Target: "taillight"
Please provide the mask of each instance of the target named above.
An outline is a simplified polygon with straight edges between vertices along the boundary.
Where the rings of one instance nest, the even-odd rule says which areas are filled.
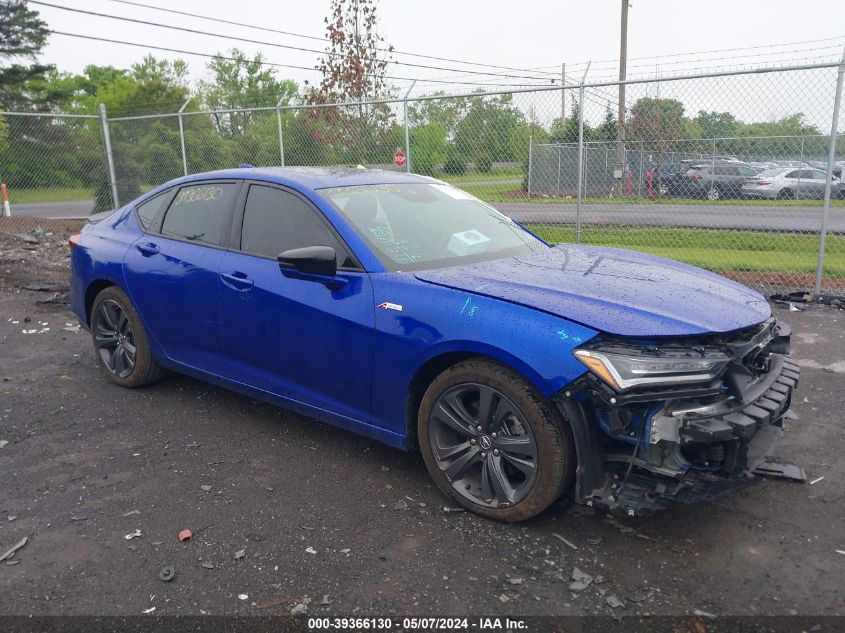
[[[754,183],[759,186],[764,186],[772,184],[771,181],[759,180]]]
[[[73,252],[78,245],[82,234],[77,233],[72,235],[68,239],[68,243],[70,251]]]
[[[702,179],[702,176],[699,174],[693,174],[691,177],[691,179],[697,181]]]

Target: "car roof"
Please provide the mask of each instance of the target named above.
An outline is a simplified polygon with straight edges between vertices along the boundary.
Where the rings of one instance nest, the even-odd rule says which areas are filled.
[[[315,189],[376,184],[425,183],[441,182],[433,178],[397,171],[377,169],[341,167],[263,167],[242,166],[238,168],[212,171],[194,174],[172,180],[162,187],[196,181],[212,179],[248,179],[263,180],[296,188]]]

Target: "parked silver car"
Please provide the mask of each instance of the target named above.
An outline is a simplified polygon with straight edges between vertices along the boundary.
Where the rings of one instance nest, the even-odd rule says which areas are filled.
[[[741,188],[741,195],[745,197],[767,198],[768,199],[823,198],[826,178],[825,172],[812,168],[803,168],[781,167],[764,171],[756,176],[745,181]],[[832,197],[842,197],[843,190],[839,179],[833,178]]]

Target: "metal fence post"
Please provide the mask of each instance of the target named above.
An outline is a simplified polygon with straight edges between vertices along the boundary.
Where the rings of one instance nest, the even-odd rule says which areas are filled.
[[[532,173],[532,164],[533,142],[533,134],[529,135],[528,162],[527,192],[529,199],[531,195]]]
[[[411,91],[416,84],[416,80],[414,80],[406,92],[403,99],[403,114],[404,124],[405,146],[406,159],[405,166],[405,171],[410,174],[411,168],[411,157],[409,137],[409,126],[407,106],[408,97]]]
[[[828,158],[826,170],[826,180],[820,233],[818,259],[814,289],[814,294],[819,295],[821,291],[821,287],[825,254],[827,229],[831,195],[833,165],[835,158],[837,139],[839,115],[840,111],[843,82],[843,76],[845,76],[845,48],[838,70],[835,96],[828,152]]]
[[[283,125],[281,111],[282,102],[284,97],[277,102],[276,107],[277,120],[279,144],[280,160],[280,166],[284,167],[285,164],[283,133]]]
[[[579,109],[578,132],[577,180],[576,185],[577,189],[576,208],[576,243],[580,243],[581,231],[580,218],[582,199],[582,190],[584,174],[584,141],[583,137],[584,99],[584,84],[582,79],[579,89]]]
[[[116,210],[120,206],[113,158],[106,108],[104,104],[100,104],[99,108],[101,125],[105,151],[110,189],[113,206]]]
[[[190,100],[187,100],[177,112],[181,147],[181,154],[183,166],[183,172],[186,177],[188,174],[186,155],[186,148],[183,124],[183,113]]]

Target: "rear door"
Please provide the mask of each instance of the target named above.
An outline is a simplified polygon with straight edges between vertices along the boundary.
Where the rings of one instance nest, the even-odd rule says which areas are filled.
[[[224,349],[229,360],[228,377],[275,394],[363,421],[370,419],[371,405],[375,310],[370,280],[322,214],[303,196],[293,190],[261,183],[247,183],[235,221],[235,243],[232,251],[224,255],[220,268],[219,289]],[[335,286],[282,274],[276,257],[283,251],[309,246],[331,246],[336,250],[339,284]]]
[[[140,208],[138,212],[146,231],[127,252],[124,264],[127,289],[150,334],[168,358],[181,364],[216,373],[221,361],[222,346],[217,291],[219,266],[229,242],[234,208],[241,186],[241,181],[204,181],[187,184],[175,189],[166,207],[151,214]]]

